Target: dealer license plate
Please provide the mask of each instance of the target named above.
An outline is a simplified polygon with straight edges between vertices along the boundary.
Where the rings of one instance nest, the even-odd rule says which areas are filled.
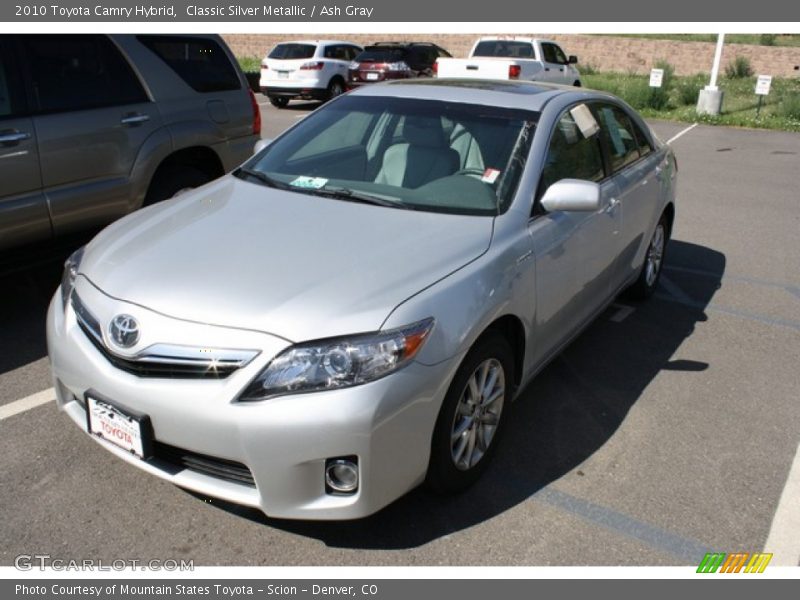
[[[86,399],[88,416],[87,420],[89,433],[95,435],[116,445],[141,458],[146,457],[146,450],[149,446],[146,434],[145,419],[149,425],[147,417],[131,415],[111,403],[87,395]]]
[[[366,79],[369,80],[377,80],[379,79],[379,75],[380,74],[371,72],[366,74]]]

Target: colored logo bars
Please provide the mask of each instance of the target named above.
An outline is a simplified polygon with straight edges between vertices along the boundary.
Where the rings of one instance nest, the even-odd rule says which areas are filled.
[[[720,553],[707,553],[697,568],[697,573],[715,573],[719,570],[720,573],[763,573],[772,558],[773,554],[769,553],[752,553],[741,552],[732,554]]]

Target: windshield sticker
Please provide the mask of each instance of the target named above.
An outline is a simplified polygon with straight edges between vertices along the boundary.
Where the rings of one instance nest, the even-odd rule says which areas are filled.
[[[599,131],[599,126],[591,111],[584,103],[571,109],[570,113],[585,139],[590,137]]]
[[[481,176],[481,181],[490,184],[494,184],[500,174],[500,171],[492,168],[487,168],[484,172],[482,178]]]
[[[301,188],[312,189],[320,189],[326,185],[329,179],[316,177],[301,176],[290,182],[290,185]]]

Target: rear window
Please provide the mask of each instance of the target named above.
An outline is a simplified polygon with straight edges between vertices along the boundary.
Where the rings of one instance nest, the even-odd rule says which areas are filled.
[[[479,42],[474,51],[472,56],[477,57],[497,57],[520,58],[534,58],[533,45],[529,42],[525,42],[502,40],[489,40]]]
[[[215,92],[241,89],[241,84],[239,78],[227,55],[217,42],[209,39],[178,36],[138,36],[139,41],[151,50],[194,90],[200,92]]]
[[[280,59],[284,60],[297,59],[303,59],[312,58],[314,55],[316,50],[316,46],[311,44],[285,43],[287,44],[277,44],[269,54],[267,58],[274,59]]]
[[[356,61],[361,62],[393,62],[403,60],[407,57],[407,50],[403,48],[368,47],[356,57]]]

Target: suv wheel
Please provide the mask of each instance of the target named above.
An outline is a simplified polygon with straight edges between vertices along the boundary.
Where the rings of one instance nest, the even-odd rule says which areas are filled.
[[[150,185],[144,203],[144,207],[178,195],[183,192],[200,186],[212,180],[205,172],[192,167],[177,165],[158,170]]]
[[[510,403],[513,383],[513,353],[505,337],[496,332],[489,332],[469,352],[456,373],[445,398],[437,420],[433,436],[427,479],[427,483],[435,492],[448,493],[462,491],[475,482],[486,468],[496,450],[504,422],[503,417]]]
[[[327,89],[327,100],[330,100],[344,93],[344,86],[340,78],[336,78],[331,81]]]
[[[276,97],[270,97],[269,100],[272,105],[278,108],[284,108],[288,105],[289,99],[285,97],[278,96]]]

